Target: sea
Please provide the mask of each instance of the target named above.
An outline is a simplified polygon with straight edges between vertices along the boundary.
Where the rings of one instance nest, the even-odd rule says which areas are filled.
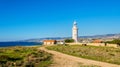
[[[0,42],[0,47],[6,47],[19,46],[38,46],[43,44],[40,42]]]

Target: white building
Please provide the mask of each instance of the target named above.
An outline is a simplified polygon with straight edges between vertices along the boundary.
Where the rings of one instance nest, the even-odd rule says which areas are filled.
[[[73,38],[76,43],[78,42],[78,30],[76,21],[75,20],[73,25],[72,32],[72,40]]]
[[[59,44],[60,46],[60,44],[64,45],[65,43],[65,41],[63,40],[57,40],[57,44]]]

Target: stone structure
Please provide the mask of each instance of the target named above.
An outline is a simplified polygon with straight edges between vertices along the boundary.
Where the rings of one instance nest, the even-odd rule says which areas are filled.
[[[44,40],[43,43],[45,45],[53,45],[58,44],[61,45],[59,44],[64,45],[65,44],[64,40]]]
[[[56,44],[56,40],[44,40],[43,43],[45,45],[52,45]]]
[[[73,25],[72,32],[72,40],[73,38],[76,43],[78,42],[78,30],[76,21],[75,20]]]

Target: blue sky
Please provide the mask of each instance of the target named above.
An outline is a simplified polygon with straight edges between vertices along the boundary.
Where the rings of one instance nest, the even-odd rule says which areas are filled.
[[[4,41],[19,40],[35,38],[52,37],[67,37],[71,36],[71,30],[73,23],[74,20],[76,20],[78,24],[79,30],[79,36],[92,35],[115,33],[120,33],[120,0],[0,0],[0,41]]]

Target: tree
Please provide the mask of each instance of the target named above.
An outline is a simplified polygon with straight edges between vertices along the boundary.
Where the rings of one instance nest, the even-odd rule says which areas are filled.
[[[66,43],[70,43],[74,42],[74,39],[66,39],[65,41]]]
[[[120,39],[116,39],[112,41],[109,41],[106,43],[117,44],[117,46],[120,46]]]

